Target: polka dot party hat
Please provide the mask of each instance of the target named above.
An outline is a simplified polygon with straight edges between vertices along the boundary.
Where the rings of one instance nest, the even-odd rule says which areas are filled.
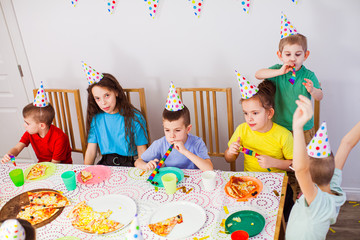
[[[149,13],[150,17],[155,18],[155,13],[156,15],[159,0],[144,0],[144,1],[146,4],[149,11]]]
[[[0,228],[0,239],[8,239],[25,240],[26,236],[25,230],[23,226],[20,224],[18,220],[14,219],[9,219],[5,221],[4,221]]]
[[[103,75],[102,74],[98,72],[90,66],[88,65],[83,61],[82,60],[82,65],[84,70],[86,74],[89,85],[99,82],[103,77]]]
[[[281,39],[282,39],[289,36],[293,35],[298,34],[297,30],[295,28],[290,22],[284,13],[282,11],[281,20],[281,33],[280,31]]]
[[[34,100],[33,105],[37,107],[45,107],[49,105],[49,103],[46,92],[45,91],[43,86],[43,82],[41,81],[40,87],[37,92],[37,94]]]
[[[198,17],[200,17],[200,14],[202,10],[203,4],[203,0],[187,0],[191,3],[193,11],[194,11],[194,15]]]
[[[170,111],[178,111],[183,109],[184,107],[184,106],[179,96],[173,83],[174,82],[171,82],[166,102],[165,108]]]
[[[250,0],[242,0],[241,2],[243,11],[247,13],[249,13],[250,5]]]
[[[248,99],[250,98],[258,92],[259,90],[255,85],[251,85],[250,82],[245,79],[239,72],[235,70],[236,75],[239,82],[239,85],[242,99]]]
[[[110,14],[113,14],[116,6],[117,2],[116,0],[107,0],[107,9]]]
[[[78,0],[71,0],[72,5],[75,7],[78,2]]]
[[[294,3],[297,4],[299,2],[296,0],[290,0]]]
[[[142,233],[140,229],[140,227],[138,219],[138,215],[136,214],[134,219],[131,224],[128,230],[127,237],[126,235],[126,240],[142,240],[144,239]]]
[[[323,122],[319,128],[315,135],[310,142],[307,147],[307,151],[309,156],[317,158],[322,158],[330,156],[331,152],[330,144],[328,138],[327,127],[326,122]]]

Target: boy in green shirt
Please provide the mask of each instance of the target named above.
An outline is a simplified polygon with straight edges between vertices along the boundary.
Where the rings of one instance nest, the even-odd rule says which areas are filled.
[[[303,62],[307,59],[310,53],[307,47],[307,41],[306,37],[298,33],[294,27],[286,17],[284,13],[282,16],[281,37],[277,54],[283,65],[277,64],[267,69],[261,69],[256,72],[255,77],[260,80],[267,79],[272,82],[276,86],[275,99],[275,114],[273,120],[276,123],[292,131],[292,117],[297,107],[295,101],[300,94],[310,99],[312,97],[318,101],[322,100],[323,94],[319,82],[314,73],[303,66]],[[308,144],[314,135],[315,133],[313,116],[304,126],[305,143]],[[288,172],[289,177],[289,181],[294,193],[294,199],[300,191],[300,189],[293,172]],[[290,81],[293,75],[294,82]]]

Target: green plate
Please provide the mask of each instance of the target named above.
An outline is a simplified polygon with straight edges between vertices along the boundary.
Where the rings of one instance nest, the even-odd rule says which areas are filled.
[[[153,180],[154,182],[158,182],[158,185],[157,185],[150,183],[154,186],[160,187],[164,187],[162,182],[161,179],[162,176],[168,173],[174,173],[176,176],[178,180],[177,184],[178,183],[184,178],[184,174],[182,170],[178,168],[174,167],[162,167],[164,168],[160,168],[158,173],[155,176]]]
[[[55,173],[56,169],[56,165],[54,163],[48,162],[42,162],[39,164],[48,166],[48,167],[45,172],[44,176],[40,177],[36,179],[30,180],[27,179],[27,175],[28,175],[31,169],[35,164],[34,164],[27,168],[24,172],[24,176],[26,181],[35,181],[45,179],[49,177]]]
[[[260,233],[263,229],[265,225],[265,219],[262,215],[257,212],[249,210],[245,210],[243,211],[239,211],[232,214],[226,219],[225,224],[225,228],[230,234],[234,232],[234,231],[241,230],[245,231],[249,234],[249,238],[255,236]],[[236,217],[240,218],[239,222],[234,220],[234,218],[238,218]]]

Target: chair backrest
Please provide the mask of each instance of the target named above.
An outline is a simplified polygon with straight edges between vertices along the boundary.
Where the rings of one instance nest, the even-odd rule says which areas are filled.
[[[73,152],[77,152],[82,153],[85,157],[86,148],[86,144],[84,123],[82,107],[80,98],[80,94],[79,89],[44,89],[48,94],[49,100],[55,111],[55,117],[53,121],[54,125],[64,131],[64,133],[68,135],[70,142],[71,147]],[[75,136],[73,128],[73,119],[75,118],[72,114],[74,110],[71,110],[73,105],[75,105],[76,115],[79,130],[80,142],[81,147],[76,145]],[[36,97],[37,89],[33,90],[34,97]],[[73,99],[69,99],[69,95],[73,95]]]
[[[144,88],[125,88],[127,89],[123,89],[127,97],[128,101],[134,105],[134,104],[131,99],[131,93],[138,93],[138,99],[139,97],[138,103],[141,112],[146,121],[146,126],[148,137],[149,142],[148,144],[149,146],[151,142],[150,138],[150,134],[148,125],[147,110],[146,103],[145,92]]]
[[[185,92],[192,93],[195,124],[196,135],[202,138],[209,150],[209,156],[224,157],[224,152],[220,152],[220,144],[219,123],[220,119],[218,115],[217,96],[224,94],[226,107],[223,104],[220,109],[222,111],[226,110],[226,114],[222,114],[219,116],[225,118],[227,123],[228,135],[226,140],[229,140],[234,131],[233,120],[232,92],[231,88],[177,88],[177,91],[183,101],[190,104],[190,101],[185,101],[183,96]],[[236,165],[234,161],[230,166],[231,171],[236,171]]]
[[[317,131],[320,125],[319,126],[320,122],[320,101],[314,100],[314,126],[315,132]]]

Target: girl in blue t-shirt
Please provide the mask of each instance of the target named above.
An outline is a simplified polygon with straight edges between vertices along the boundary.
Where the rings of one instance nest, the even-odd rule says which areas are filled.
[[[91,84],[88,88],[88,101],[86,123],[86,127],[88,142],[84,163],[88,165],[94,164],[95,158],[99,148],[102,158],[97,164],[113,166],[134,166],[134,156],[140,156],[146,150],[148,141],[145,120],[141,114],[128,100],[123,89],[115,77],[110,74],[104,73],[99,81]]]

